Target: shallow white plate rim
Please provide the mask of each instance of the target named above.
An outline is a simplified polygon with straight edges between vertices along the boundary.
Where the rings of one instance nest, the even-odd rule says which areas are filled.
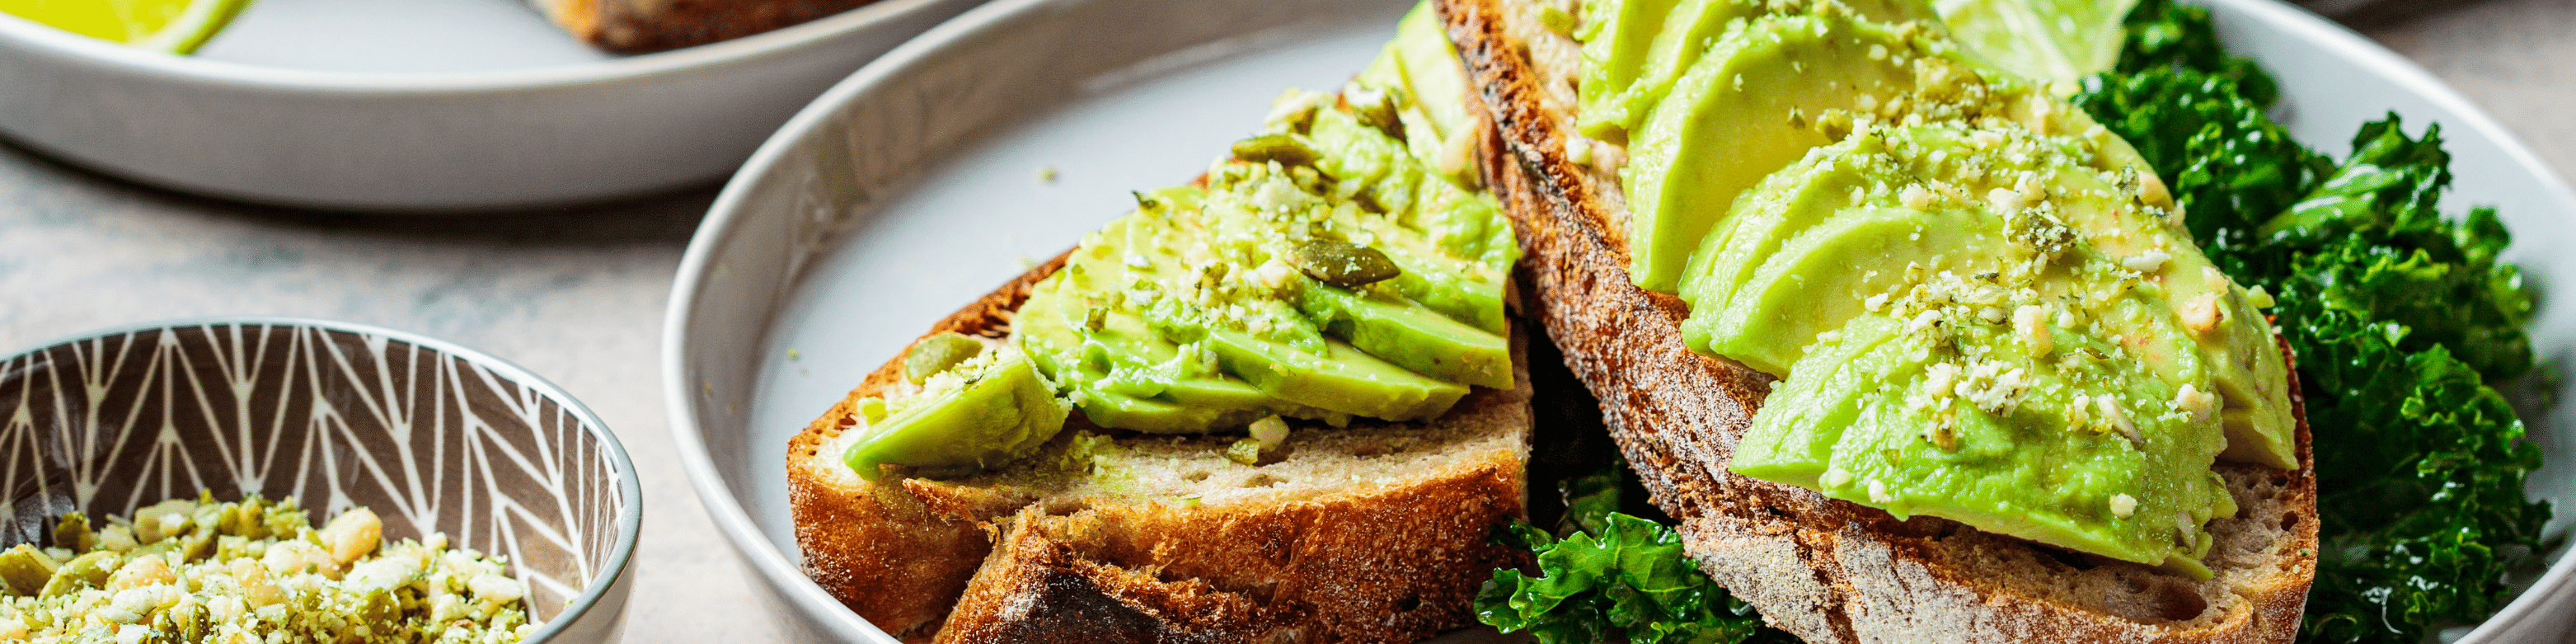
[[[697,289],[715,270],[711,258],[737,221],[747,216],[740,206],[747,198],[753,179],[775,165],[812,130],[831,118],[839,105],[893,78],[898,72],[930,60],[964,36],[1014,19],[1056,0],[995,0],[944,22],[869,63],[816,98],[763,143],[721,191],[684,254],[666,311],[663,347],[665,395],[674,438],[680,448],[683,464],[700,501],[736,550],[801,611],[840,632],[870,634],[890,643],[893,639],[833,598],[765,537],[719,473],[696,420],[697,404],[688,374],[691,364],[685,347],[692,325]]]
[[[785,154],[845,102],[951,45],[958,37],[1010,19],[1054,0],[996,0],[940,25],[879,58],[818,97],[759,147],[722,191],[683,256],[665,316],[663,355],[665,394],[674,439],[681,449],[684,467],[702,503],[735,549],[803,612],[842,631],[885,635],[825,592],[765,536],[717,470],[699,423],[687,349],[698,291],[713,272],[712,256],[745,214],[740,209],[752,181],[785,158]],[[2476,105],[2415,63],[2351,30],[2279,0],[2201,0],[2257,14],[2338,54],[2384,71],[2389,79],[2414,90],[2457,115],[2443,126],[2470,129],[2494,142],[2519,165],[2540,169],[2541,188],[2564,202],[2576,203],[2576,192],[2523,142]],[[2486,620],[2458,644],[2479,644],[2501,638],[2504,625],[2518,622],[2538,608],[2543,598],[2568,591],[2576,581],[2576,557],[2564,557],[2532,586]]]
[[[381,94],[474,92],[614,82],[684,70],[712,67],[782,53],[936,4],[941,0],[878,0],[870,4],[807,22],[725,41],[598,62],[491,71],[393,74],[289,69],[203,59],[145,50],[72,33],[0,11],[0,39],[20,40],[55,55],[91,61],[140,76],[156,76],[174,80],[319,93]]]

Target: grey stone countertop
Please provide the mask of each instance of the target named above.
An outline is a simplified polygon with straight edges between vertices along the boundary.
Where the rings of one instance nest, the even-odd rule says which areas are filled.
[[[104,177],[0,142],[0,351],[111,325],[196,316],[293,315],[371,323],[453,340],[514,361],[572,391],[618,432],[633,456],[647,500],[637,589],[629,606],[627,640],[642,642],[769,642],[779,638],[752,594],[750,572],[737,562],[695,498],[669,434],[660,387],[660,340],[664,303],[685,243],[712,198],[713,188],[592,207],[460,217],[388,217],[304,212],[207,200]],[[2495,115],[2564,174],[2576,165],[2576,39],[2576,3],[2565,0],[2466,0],[2415,4],[2354,18],[2366,33],[2427,67]]]

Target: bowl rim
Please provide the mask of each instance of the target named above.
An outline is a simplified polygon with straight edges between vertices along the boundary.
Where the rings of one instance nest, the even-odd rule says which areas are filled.
[[[581,422],[602,445],[617,474],[618,494],[623,503],[616,520],[617,537],[609,556],[586,583],[583,591],[523,642],[533,644],[550,640],[602,600],[630,566],[640,536],[643,502],[638,475],[623,444],[598,416],[566,390],[539,375],[505,359],[454,342],[417,333],[370,324],[294,316],[200,316],[110,326],[57,337],[0,355],[0,363],[74,342],[183,327],[227,325],[290,326],[386,337],[463,359],[508,380],[529,387],[551,399]]]
[[[684,253],[666,308],[663,348],[664,389],[671,430],[691,485],[713,521],[735,549],[766,582],[807,617],[841,634],[866,633],[893,640],[834,598],[788,559],[744,508],[719,471],[707,446],[705,429],[698,424],[699,405],[690,382],[698,362],[688,356],[698,294],[720,270],[713,262],[719,246],[736,236],[739,223],[754,215],[743,210],[753,184],[774,168],[846,104],[922,64],[936,61],[935,55],[974,34],[1010,22],[1037,7],[1080,0],[993,0],[919,35],[863,67],[818,96],[763,143],[736,172],[713,203]],[[2539,189],[2565,203],[2576,203],[2576,190],[2524,142],[2482,109],[2421,66],[2357,32],[2283,0],[2183,0],[2189,4],[2232,8],[2344,59],[2354,61],[2454,114],[2443,127],[2473,131],[2494,143],[2515,165],[2538,169]],[[2569,550],[2536,581],[2488,617],[2456,644],[2483,644],[2498,641],[2552,598],[2576,590],[2576,553]]]
[[[871,3],[795,25],[726,40],[658,52],[620,56],[602,61],[468,72],[390,73],[303,70],[205,59],[140,49],[70,32],[0,11],[0,45],[15,44],[68,60],[68,64],[163,81],[263,89],[277,92],[350,95],[399,95],[513,91],[613,83],[683,71],[706,70],[785,54],[941,6],[947,0],[876,0]]]

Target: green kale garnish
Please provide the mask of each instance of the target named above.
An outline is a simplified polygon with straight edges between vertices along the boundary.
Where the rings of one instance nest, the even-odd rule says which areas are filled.
[[[2268,108],[2277,100],[2277,84],[2258,64],[2251,60],[2229,56],[2217,37],[2214,24],[2206,7],[2176,4],[2171,0],[2141,0],[2124,20],[2125,35],[2120,56],[2112,72],[2126,77],[2154,69],[2183,69],[2199,71],[2234,83],[2241,88],[2243,96],[2258,106]]]
[[[2506,400],[2485,381],[2520,376],[2533,366],[2529,339],[2521,328],[2534,307],[2515,267],[2496,260],[2510,238],[2491,209],[2476,209],[2464,220],[2443,219],[2435,208],[2450,179],[2436,126],[2419,138],[2406,137],[2395,115],[2362,127],[2349,158],[2294,208],[2265,223],[2258,232],[2267,243],[2241,252],[2263,257],[2253,264],[2287,267],[2274,274],[2237,276],[2277,292],[2279,327],[2300,359],[2311,427],[2334,433],[2313,442],[2320,496],[2320,563],[2303,626],[2305,642],[2416,642],[2431,628],[2482,621],[2495,609],[2515,557],[2539,546],[2549,507],[2526,500],[2522,484],[2542,459]]]
[[[1759,614],[1698,571],[1673,527],[1628,512],[1657,515],[1624,460],[1607,454],[1596,456],[1588,473],[1565,472],[1556,484],[1565,508],[1552,532],[1523,521],[1499,528],[1494,538],[1501,545],[1534,553],[1536,577],[1515,569],[1500,569],[1482,588],[1473,604],[1479,621],[1507,632],[1529,631],[1539,642],[1550,644],[1589,644],[1596,642],[1723,644],[1796,644],[1796,637],[1764,625]],[[1553,432],[1541,432],[1540,441],[1551,442]],[[1597,418],[1597,403],[1588,407]]]
[[[1514,523],[1497,536],[1507,545],[1534,551],[1541,574],[1532,578],[1515,569],[1498,569],[1474,601],[1478,620],[1506,632],[1528,631],[1542,644],[1589,644],[1596,642],[1730,644],[1746,641],[1765,629],[1758,614],[1703,575],[1686,554],[1678,532],[1668,526],[1622,513],[1602,514],[1600,536],[1579,529],[1561,540],[1527,523]]]
[[[2398,347],[2412,353],[2440,345],[2488,379],[2513,378],[2534,366],[2530,342],[2522,327],[2533,314],[2534,299],[2523,287],[2519,268],[2497,259],[2511,238],[2491,208],[2475,208],[2464,221],[2443,218],[2436,206],[2451,180],[2438,126],[2428,126],[2421,138],[2407,138],[2393,113],[2386,120],[2365,124],[2355,138],[2353,155],[2293,208],[2264,223],[2255,233],[2267,243],[2239,254],[2261,253],[2264,262],[2289,268],[2273,275],[2286,284],[2275,288],[2313,293],[2320,305],[2351,311],[2360,319],[2398,323],[2410,330]]]
[[[2334,361],[2333,366],[2303,366],[2303,372],[2336,383],[2324,389],[2334,403],[2310,405],[2310,426],[2335,428],[2333,439],[2313,442],[2319,479],[2320,561],[2302,625],[2303,642],[2419,642],[2428,628],[2482,621],[2496,608],[2514,560],[2536,548],[2549,507],[2525,500],[2521,484],[2542,458],[2501,395],[2481,383],[2478,374],[2439,345],[2414,353],[2395,348],[2404,335],[2402,324],[2366,322],[2345,312],[2308,310],[2291,336],[2304,340],[2303,363]]]
[[[2130,38],[2120,70],[2088,79],[2075,102],[2139,149],[2159,175],[2169,178],[2195,239],[2234,280],[2273,293],[2277,326],[2298,358],[2318,477],[2321,551],[2300,634],[2302,642],[2421,642],[2429,629],[2484,620],[2503,596],[2506,574],[2540,548],[2549,506],[2526,500],[2522,483],[2542,458],[2504,398],[2486,383],[2523,375],[2534,363],[2523,326],[2534,304],[2517,268],[2497,259],[2511,238],[2490,208],[2473,209],[2465,219],[2445,219],[2436,207],[2451,179],[2437,126],[2408,138],[2395,115],[2361,127],[2349,157],[2337,165],[2299,145],[2264,114],[2274,92],[2267,76],[2249,62],[2228,58],[2216,41],[2204,10],[2149,0],[2130,16]]]

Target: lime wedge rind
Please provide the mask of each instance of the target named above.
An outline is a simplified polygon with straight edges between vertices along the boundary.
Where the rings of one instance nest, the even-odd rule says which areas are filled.
[[[218,33],[243,10],[249,0],[103,0],[60,2],[37,0],[0,0],[0,12],[70,33],[146,50],[181,55],[191,54]]]
[[[140,48],[182,55],[191,54],[216,34],[247,6],[249,0],[194,0],[183,13],[170,24],[147,38],[127,44]]]

